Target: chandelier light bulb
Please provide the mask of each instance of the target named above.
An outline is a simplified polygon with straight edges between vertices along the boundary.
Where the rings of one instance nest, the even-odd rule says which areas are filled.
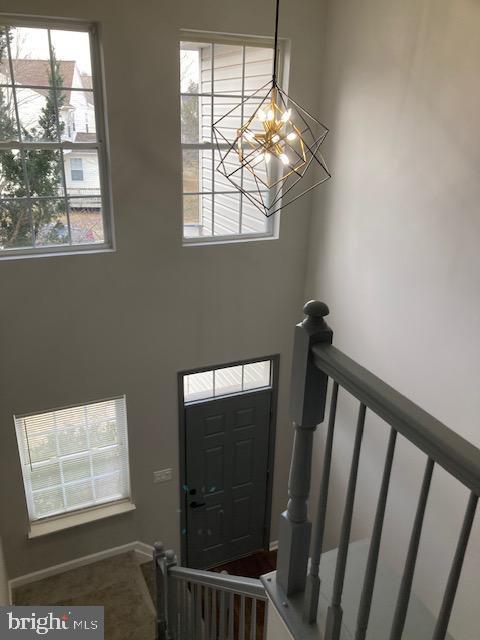
[[[296,139],[297,138],[297,134],[294,132],[290,132],[287,136],[287,140],[292,141]]]
[[[268,121],[273,121],[274,119],[274,111],[273,109],[269,109],[268,111],[267,118]]]
[[[282,116],[281,119],[284,123],[288,121],[290,119],[291,115],[291,109],[289,109],[285,111]]]
[[[264,122],[266,119],[266,115],[263,109],[259,109],[257,113],[258,120],[261,122]]]
[[[285,153],[281,153],[283,154],[280,154],[279,158],[284,165],[288,165],[290,162],[289,158]]]
[[[280,136],[278,134],[274,134],[271,139],[273,143],[276,143],[280,141]]]

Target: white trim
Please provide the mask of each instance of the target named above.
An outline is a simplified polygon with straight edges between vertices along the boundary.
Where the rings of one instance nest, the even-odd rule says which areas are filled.
[[[246,234],[234,236],[208,236],[187,238],[189,237],[183,237],[183,241],[182,246],[185,247],[207,246],[214,245],[236,244],[248,242],[278,240],[280,235],[275,231],[271,235],[262,234]]]
[[[10,595],[14,589],[27,584],[83,566],[97,562],[101,560],[125,553],[134,550],[137,560],[143,562],[152,557],[153,551],[153,547],[137,540],[130,543],[101,551],[96,553],[81,557],[34,572],[17,577],[8,581]]]
[[[138,541],[134,543],[136,545],[134,550],[138,564],[142,564],[148,561],[152,560],[153,553],[154,547],[145,543]]]
[[[14,27],[18,26],[35,27],[47,30],[49,42],[49,49],[51,49],[50,30],[57,28],[87,33],[89,38],[92,80],[92,88],[86,90],[94,95],[94,110],[97,140],[92,143],[78,143],[59,140],[51,143],[25,143],[20,139],[17,143],[5,141],[1,143],[1,148],[30,149],[34,148],[69,149],[96,149],[98,156],[98,166],[100,185],[100,198],[104,241],[95,245],[83,245],[79,243],[73,243],[70,236],[70,244],[48,247],[36,247],[34,237],[32,241],[33,245],[25,248],[0,249],[0,259],[52,256],[62,256],[71,254],[115,251],[115,246],[110,165],[110,151],[108,147],[108,138],[102,53],[96,23],[66,19],[58,20],[49,18],[7,13],[0,13],[2,21]],[[59,198],[65,200],[69,233],[71,237],[68,202],[69,196],[65,181],[64,153],[62,157],[62,174],[64,195]],[[36,199],[28,193],[26,200],[29,205],[31,219],[31,201]],[[59,120],[58,106],[55,99],[55,108],[58,128]],[[16,119],[18,127],[20,122],[17,107]],[[14,98],[16,85],[12,84]],[[50,65],[53,64],[50,50]],[[9,50],[9,60],[12,55]],[[11,72],[13,68],[10,59]]]
[[[278,550],[278,544],[279,546],[278,540],[274,540],[276,541],[271,541],[269,544],[269,551],[274,551]]]
[[[136,506],[129,499],[107,504],[75,512],[63,514],[57,517],[51,518],[44,521],[35,521],[31,522],[28,537],[30,539],[39,537],[54,533],[65,529],[74,527],[106,518],[135,510]]]

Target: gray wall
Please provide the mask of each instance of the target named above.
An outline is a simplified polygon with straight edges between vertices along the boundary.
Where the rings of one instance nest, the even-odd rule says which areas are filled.
[[[3,547],[1,537],[0,540],[0,606],[5,606],[9,604],[8,576],[7,575],[5,563],[5,559],[3,551]]]
[[[292,329],[303,296],[310,203],[307,197],[282,219],[280,240],[198,248],[181,248],[181,182],[178,80],[178,28],[264,35],[272,35],[274,2],[224,0],[164,2],[144,0],[89,0],[74,4],[56,0],[14,0],[2,0],[3,11],[71,17],[100,21],[105,61],[117,248],[117,253],[5,261],[0,263],[1,406],[0,495],[1,526],[10,577],[135,540],[151,543],[158,538],[179,551],[177,371],[184,369],[274,353],[281,354],[281,372],[272,538],[276,539],[276,522],[285,502],[291,432],[286,412]],[[137,511],[31,541],[27,541],[27,515],[12,415],[81,401],[121,394],[127,395],[132,483]],[[309,61],[318,57],[320,9],[318,2],[287,0],[283,3],[282,30],[292,43],[292,90],[309,108],[316,108],[316,87],[311,85]],[[174,480],[168,484],[152,484],[152,471],[167,467],[174,467]]]
[[[335,344],[390,383],[479,447],[480,313],[480,126],[480,89],[478,73],[480,54],[480,4],[471,0],[406,0],[400,3],[382,0],[330,0],[327,4],[327,36],[322,68],[318,72],[323,98],[322,116],[332,129],[327,155],[335,178],[318,194],[312,224],[306,296],[323,299],[330,305]],[[435,473],[415,587],[430,608],[437,612],[467,496],[464,491],[441,471]],[[397,566],[402,566],[424,462],[411,448],[400,441],[389,502],[383,558]],[[369,417],[363,451],[354,532],[356,538],[369,536],[386,443],[386,429]],[[480,519],[477,515],[451,628],[458,639],[478,639],[478,595],[480,588]],[[353,404],[344,398],[341,404],[333,487],[335,499],[343,499],[355,417]],[[328,544],[335,547],[342,504],[334,501]],[[322,429],[317,442],[324,441]]]

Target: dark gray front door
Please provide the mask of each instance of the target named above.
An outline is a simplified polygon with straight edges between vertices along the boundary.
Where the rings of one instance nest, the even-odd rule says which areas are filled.
[[[271,389],[222,398],[186,406],[186,498],[188,566],[195,568],[205,568],[240,556],[263,547],[267,482],[267,467],[271,394]]]

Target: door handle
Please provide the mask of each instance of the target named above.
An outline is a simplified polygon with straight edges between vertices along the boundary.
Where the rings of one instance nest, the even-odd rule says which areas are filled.
[[[206,503],[204,502],[199,503],[195,501],[194,501],[190,503],[190,508],[194,508],[193,509],[202,507],[206,505]]]

